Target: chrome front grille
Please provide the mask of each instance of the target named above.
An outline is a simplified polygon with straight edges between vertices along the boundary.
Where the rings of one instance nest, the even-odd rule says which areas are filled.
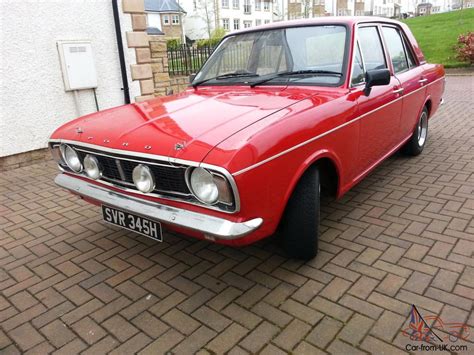
[[[148,165],[155,177],[156,185],[154,191],[161,194],[181,195],[192,196],[186,184],[185,175],[185,171],[187,167],[181,166],[176,166],[172,165],[167,162],[162,162],[158,163],[154,162],[138,160],[132,160],[128,157],[106,155],[101,152],[85,149],[81,147],[75,147],[83,160],[86,154],[93,154],[97,159],[103,170],[102,179],[131,189],[135,189],[132,176],[134,168],[140,163]]]
[[[213,175],[220,176],[223,181],[229,185],[233,198],[232,202],[218,200],[215,204],[209,205],[198,200],[190,190],[186,180],[188,173],[188,169],[193,169],[200,164],[183,160],[171,163],[167,157],[148,154],[140,154],[124,151],[101,147],[90,144],[77,144],[71,141],[63,142],[56,140],[50,140],[50,149],[61,170],[70,173],[87,177],[86,171],[75,172],[65,163],[59,148],[61,144],[67,145],[74,149],[82,163],[87,154],[93,155],[100,166],[102,175],[96,180],[104,184],[116,187],[126,191],[144,194],[135,187],[132,176],[134,168],[140,164],[146,165],[154,175],[155,181],[155,190],[145,193],[148,196],[183,202],[227,213],[234,213],[240,211],[240,201],[235,182],[232,176],[223,169],[208,165],[205,169],[210,169]]]

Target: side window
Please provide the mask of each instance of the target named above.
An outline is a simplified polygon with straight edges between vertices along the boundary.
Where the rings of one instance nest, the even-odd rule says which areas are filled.
[[[383,33],[384,37],[388,50],[394,69],[394,73],[399,73],[408,70],[408,64],[402,40],[398,31],[398,30],[392,27],[383,27]]]
[[[359,35],[359,40],[366,70],[381,69],[388,68],[385,61],[383,49],[378,31],[376,27],[363,27],[359,29],[358,37]]]
[[[356,85],[360,84],[364,82],[364,75],[365,75],[363,66],[362,61],[359,44],[357,43],[355,56],[354,57],[352,76],[351,83],[352,85]]]
[[[408,63],[410,68],[415,67],[417,66],[416,62],[414,58],[413,53],[411,49],[411,45],[402,34],[402,39],[404,43],[405,51],[407,55],[407,57]]]

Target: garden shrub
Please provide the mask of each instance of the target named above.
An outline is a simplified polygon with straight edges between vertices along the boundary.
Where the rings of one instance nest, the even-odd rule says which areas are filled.
[[[474,32],[467,32],[469,33],[459,35],[458,39],[458,43],[456,46],[457,58],[462,61],[469,62],[470,64],[474,64]]]

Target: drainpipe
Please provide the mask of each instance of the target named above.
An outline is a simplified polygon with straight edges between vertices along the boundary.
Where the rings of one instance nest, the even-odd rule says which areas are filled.
[[[121,28],[119,15],[118,4],[118,0],[112,0],[112,4],[114,20],[117,44],[120,64],[123,90],[124,92],[124,104],[130,104],[130,96],[128,82],[126,67],[124,52],[123,45]]]

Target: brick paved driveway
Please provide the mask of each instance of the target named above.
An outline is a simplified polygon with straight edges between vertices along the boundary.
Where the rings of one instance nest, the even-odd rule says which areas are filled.
[[[466,322],[473,328],[474,268],[474,117],[472,103],[474,81],[472,77],[448,77],[446,104],[430,124],[429,144],[418,158],[392,157],[340,201],[326,204],[320,255],[315,260],[305,263],[287,259],[272,241],[241,249],[232,249],[166,233],[164,243],[157,244],[141,236],[113,228],[101,222],[98,208],[86,204],[53,185],[56,167],[50,162],[1,173],[0,286],[0,352],[6,354],[30,351],[36,353],[58,352],[68,354],[80,352],[95,354],[106,352],[158,354],[170,350],[176,353],[223,353],[232,348],[232,353],[330,353],[401,352],[409,340],[400,333],[407,326],[411,303],[416,304],[422,314],[439,314],[445,322]]]

